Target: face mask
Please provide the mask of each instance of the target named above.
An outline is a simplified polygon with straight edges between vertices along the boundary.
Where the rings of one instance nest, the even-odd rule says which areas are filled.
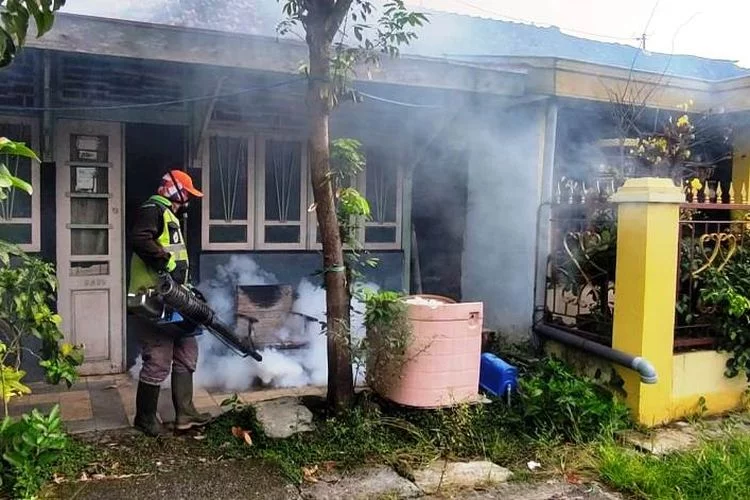
[[[184,202],[186,203],[182,203],[178,204],[177,209],[175,213],[175,215],[182,215],[186,213],[189,207],[189,202]]]

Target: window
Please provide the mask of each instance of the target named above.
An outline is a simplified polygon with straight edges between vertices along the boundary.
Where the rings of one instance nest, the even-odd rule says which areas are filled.
[[[309,220],[308,224],[311,229],[311,233],[309,236],[310,248],[318,250],[322,249],[322,243],[320,237],[319,227],[317,223],[317,215],[314,210],[309,212]],[[364,172],[361,172],[359,175],[344,179],[340,186],[341,188],[355,187],[360,193],[364,193]],[[308,179],[308,194],[310,202],[314,201],[314,196],[312,190],[312,183]],[[360,227],[358,233],[357,237],[360,242],[364,242],[364,227]],[[334,186],[334,193],[337,188],[337,186]],[[344,247],[349,249],[349,246]]]
[[[208,187],[204,191],[205,198],[203,202],[203,248],[221,250],[244,249],[253,247],[253,235],[251,194],[253,193],[253,169],[254,139],[245,135],[217,134],[209,136],[203,147],[203,185]]]
[[[401,248],[402,186],[402,170],[397,160],[387,161],[387,154],[369,149],[366,152],[366,167],[357,177],[345,183],[345,187],[354,187],[360,191],[369,202],[371,210],[371,219],[360,231],[359,240],[363,242],[366,249],[379,250],[395,250]],[[314,249],[321,249],[321,244],[317,223],[316,214],[312,211],[309,223],[311,227],[310,242],[310,247]],[[312,202],[313,197],[311,186],[308,194]]]
[[[217,131],[211,132],[202,145],[202,183],[205,197],[202,203],[203,232],[202,241],[204,250],[300,250],[321,248],[320,239],[315,212],[307,209],[313,200],[306,141],[300,137],[255,134],[248,132]],[[370,202],[373,220],[360,230],[360,238],[368,249],[401,249],[402,179],[400,164],[385,154],[367,150],[367,166],[362,173],[344,184],[358,189]]]
[[[0,239],[19,245],[24,251],[35,252],[40,251],[40,168],[39,163],[26,158],[4,155],[0,155],[0,160],[9,170],[14,175],[30,183],[33,189],[32,196],[16,189],[12,189],[5,200],[0,200]],[[0,137],[6,137],[15,141],[22,142],[37,151],[38,126],[36,120],[28,118],[0,117]]]
[[[306,218],[302,213],[306,209],[307,189],[303,189],[307,176],[307,159],[302,140],[291,140],[262,137],[258,139],[259,174],[258,179],[258,204],[257,213],[262,215],[258,221],[258,248],[299,249],[306,247]]]
[[[381,150],[367,150],[367,165],[365,171],[365,195],[370,205],[372,215],[371,220],[365,224],[365,247],[369,249],[399,249],[401,244],[402,176],[401,169],[396,160],[386,154]]]

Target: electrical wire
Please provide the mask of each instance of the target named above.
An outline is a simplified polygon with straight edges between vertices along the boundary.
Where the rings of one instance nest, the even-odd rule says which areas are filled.
[[[443,108],[443,105],[433,105],[410,103],[380,97],[363,92],[359,91],[356,91],[357,94],[370,99],[376,101],[399,106],[413,108],[421,108],[432,109]]]
[[[203,96],[146,103],[102,106],[47,107],[0,106],[0,110],[14,110],[30,112],[56,112],[77,111],[81,112],[90,111],[107,111],[156,108],[180,104],[232,97],[258,91],[274,89],[300,82],[305,81],[308,77],[298,77],[269,85],[246,88],[234,92],[219,94],[214,94]],[[430,109],[444,108],[444,105],[410,103],[386,98],[355,90],[358,95],[380,102],[404,107]]]
[[[506,15],[496,11],[477,5],[465,0],[455,0],[455,2],[463,5],[494,16],[505,19],[518,22],[535,25],[538,24],[550,24],[558,27],[560,29],[575,34],[590,36],[612,40],[629,41],[637,41],[642,39],[639,37],[627,37],[607,35],[580,30],[552,24],[553,23],[543,23]]]

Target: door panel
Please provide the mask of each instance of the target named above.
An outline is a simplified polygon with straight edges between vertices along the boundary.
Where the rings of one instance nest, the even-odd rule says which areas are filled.
[[[120,123],[67,121],[62,120],[57,122],[56,149],[57,187],[57,269],[60,286],[58,297],[58,309],[63,319],[63,330],[67,339],[72,342],[85,345],[85,362],[81,370],[83,375],[118,373],[123,371],[123,313],[124,309],[122,275],[122,129]]]

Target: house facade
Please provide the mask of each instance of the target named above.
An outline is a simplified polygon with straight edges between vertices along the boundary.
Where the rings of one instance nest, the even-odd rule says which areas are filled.
[[[34,41],[0,77],[0,134],[26,142],[42,154],[42,163],[8,165],[32,183],[34,195],[18,195],[2,207],[1,237],[56,263],[60,285],[57,304],[68,339],[86,345],[85,375],[124,372],[137,354],[133,332],[128,332],[124,293],[129,264],[128,222],[133,210],[152,193],[164,170],[178,164],[189,171],[207,196],[187,215],[186,232],[196,282],[208,282],[232,265],[293,285],[315,274],[321,260],[309,178],[304,80],[297,71],[307,54],[304,44],[272,38],[62,14],[49,34]],[[354,83],[364,102],[341,104],[332,118],[331,137],[352,137],[364,143],[368,167],[354,182],[371,202],[374,217],[360,232],[366,248],[381,262],[365,279],[385,288],[446,295],[485,302],[485,327],[520,336],[529,334],[534,308],[535,270],[546,257],[545,222],[540,209],[554,194],[561,136],[568,141],[581,117],[606,115],[611,89],[633,81],[659,88],[648,106],[673,109],[691,98],[705,109],[721,104],[736,113],[750,108],[750,77],[719,82],[658,74],[597,64],[538,57],[496,57],[489,61],[408,56],[383,61],[379,68],[358,70]]]

